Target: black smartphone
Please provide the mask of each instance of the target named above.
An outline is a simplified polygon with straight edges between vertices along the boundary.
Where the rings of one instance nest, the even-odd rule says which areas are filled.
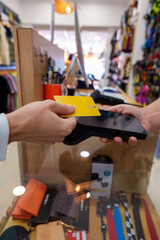
[[[72,145],[77,144],[86,139],[92,136],[96,136],[111,139],[117,136],[121,137],[122,139],[128,141],[129,137],[133,136],[137,138],[139,140],[145,140],[147,136],[147,132],[138,120],[137,118],[131,115],[127,114],[123,114],[115,112],[100,110],[101,116],[81,117],[78,118],[76,127],[72,132],[72,133],[65,138],[64,141],[65,144]]]
[[[101,116],[93,117],[79,117],[78,119],[78,123],[82,125],[89,126],[89,127],[102,128],[110,130],[114,133],[114,129],[116,131],[121,131],[121,133],[130,132],[136,133],[144,135],[145,138],[147,134],[147,133],[143,126],[141,124],[136,117],[133,116],[128,114],[123,114],[115,112],[100,110]]]

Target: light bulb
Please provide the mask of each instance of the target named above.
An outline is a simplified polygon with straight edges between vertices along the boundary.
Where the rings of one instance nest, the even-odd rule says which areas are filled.
[[[78,192],[79,192],[81,187],[79,186],[81,185],[77,185],[75,189],[77,193]]]
[[[68,5],[67,4],[66,10],[67,14],[71,13],[71,7]]]

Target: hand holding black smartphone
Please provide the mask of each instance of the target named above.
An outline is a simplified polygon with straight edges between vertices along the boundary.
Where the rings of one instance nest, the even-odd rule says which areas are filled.
[[[123,114],[115,112],[100,110],[101,116],[84,117],[80,117],[78,118],[76,127],[69,136],[68,136],[64,139],[64,143],[69,145],[73,145],[77,144],[86,139],[92,136],[96,136],[104,138],[108,138],[111,139],[117,136],[121,137],[123,141],[124,140],[127,140],[132,136],[136,137],[139,140],[145,140],[147,136],[147,132],[138,120],[137,118],[131,115],[127,114]]]

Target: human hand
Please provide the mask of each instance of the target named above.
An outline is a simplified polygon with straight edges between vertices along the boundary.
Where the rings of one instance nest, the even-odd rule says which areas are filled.
[[[136,117],[148,133],[150,132],[150,126],[149,122],[145,116],[142,109],[137,108],[137,107],[124,104],[120,104],[115,106],[114,106],[107,109],[106,110],[120,113],[125,114],[130,114]],[[101,138],[100,139],[103,143],[107,143],[113,141],[114,141],[118,144],[122,144],[123,142],[122,138],[121,138],[117,136],[113,139]],[[129,138],[128,143],[129,145],[133,146],[137,144],[137,138],[132,136],[132,137]],[[103,110],[105,110],[104,108]]]
[[[25,141],[37,143],[42,144],[52,144],[56,142],[63,142],[65,136],[69,135],[75,127],[76,123],[76,119],[74,117],[64,118],[58,116],[63,115],[72,114],[75,110],[75,106],[70,106],[63,104],[57,103],[51,100],[46,100],[37,102],[30,103],[24,106],[13,112],[6,115],[8,120],[10,132],[9,139],[9,143],[15,141]]]

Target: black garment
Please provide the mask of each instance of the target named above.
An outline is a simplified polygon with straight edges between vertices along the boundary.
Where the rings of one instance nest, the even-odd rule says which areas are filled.
[[[0,75],[0,113],[9,113],[10,111],[10,97],[13,91],[12,87],[11,86],[11,85],[7,79],[4,75]]]

